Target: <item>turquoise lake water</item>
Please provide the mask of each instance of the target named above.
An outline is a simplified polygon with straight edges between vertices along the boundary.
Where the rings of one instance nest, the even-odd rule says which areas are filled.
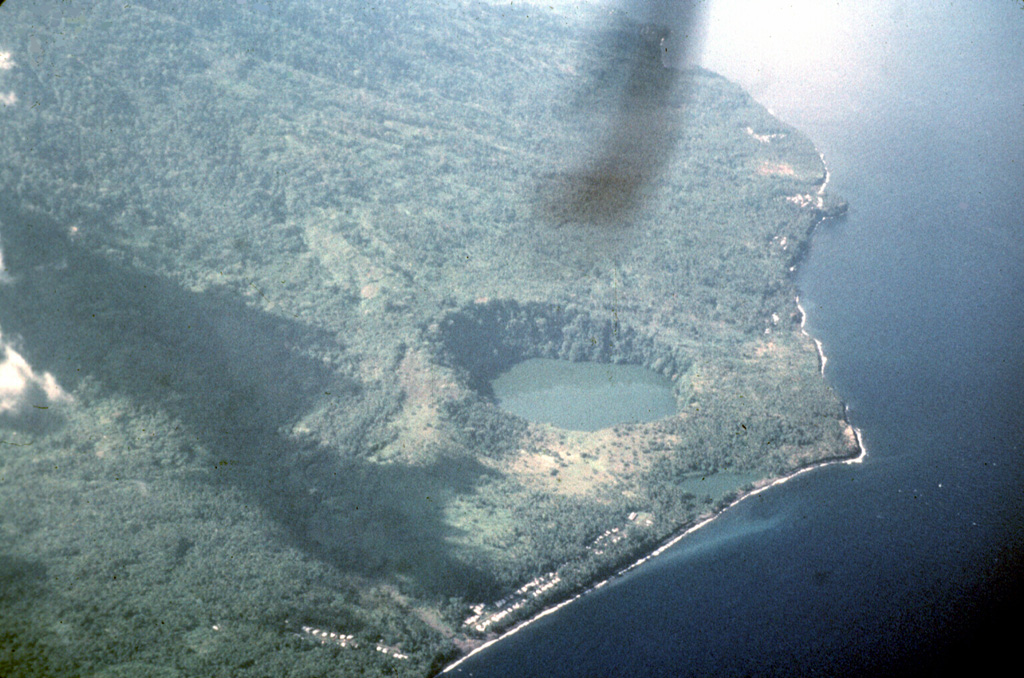
[[[677,413],[677,408],[672,382],[665,377],[641,366],[578,362],[549,359],[530,359],[516,365],[493,381],[492,388],[499,407],[533,422],[550,424],[568,430],[594,431],[620,424],[652,421]]]

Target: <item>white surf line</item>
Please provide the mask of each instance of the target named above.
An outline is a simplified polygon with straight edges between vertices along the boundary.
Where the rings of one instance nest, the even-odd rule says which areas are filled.
[[[824,376],[825,368],[828,360],[826,356],[823,351],[823,347],[822,343],[819,339],[812,337],[816,347],[820,362],[820,372],[821,376]]]
[[[824,352],[822,342],[817,338],[810,335],[806,330],[807,313],[801,304],[799,296],[796,296],[796,303],[801,315],[800,329],[803,334],[811,338],[815,344],[819,358],[820,370],[821,375],[824,376],[825,369],[828,359]],[[830,180],[831,174],[827,162],[823,153],[819,151],[819,157],[825,169],[825,176],[823,181],[817,192],[819,208],[823,205],[823,197]],[[790,270],[796,269],[792,266]]]
[[[557,604],[543,610],[532,617],[518,624],[498,637],[486,642],[444,668],[441,673],[448,673],[473,656],[504,639],[514,635],[534,622],[542,618],[554,613],[575,601],[587,593],[607,583],[607,579]]]
[[[824,194],[830,179],[830,171],[829,169],[823,153],[819,151],[819,156],[823,165],[825,169],[825,176],[824,180],[817,193],[820,196]]]
[[[801,468],[786,476],[778,478],[771,482],[742,494],[720,510],[689,527],[671,538],[656,549],[633,563],[617,571],[613,575],[554,605],[521,622],[501,635],[486,642],[444,668],[441,673],[448,673],[476,654],[517,633],[538,620],[558,611],[586,595],[603,587],[612,580],[621,576],[669,550],[684,538],[709,524],[729,510],[743,501],[774,487],[782,485],[796,477],[814,470],[837,463],[862,463],[865,453],[862,446],[860,455],[852,459],[825,461]],[[859,444],[860,438],[859,430],[854,428]]]
[[[673,536],[656,549],[629,565],[618,570],[609,577],[558,603],[517,624],[512,628],[501,635],[486,642],[442,669],[441,674],[451,671],[476,654],[513,635],[539,620],[562,609],[586,595],[603,587],[613,580],[663,554],[686,537],[709,524],[729,510],[742,502],[771,488],[783,485],[798,476],[837,463],[849,464],[862,463],[866,454],[859,429],[853,427],[860,452],[857,457],[849,459],[828,460],[800,468],[793,472],[740,495],[726,506]]]
[[[863,443],[862,433],[860,429],[851,425],[855,435],[860,454],[856,457],[841,461],[844,464],[859,464],[863,463],[867,455],[867,450]]]
[[[805,327],[807,318],[807,314],[800,301],[799,295],[796,298],[796,304],[801,315],[800,328],[803,335],[810,337],[814,341],[820,361],[820,373],[823,378],[827,361],[827,356],[824,354],[822,342],[808,333]],[[862,431],[857,427],[850,424],[851,429],[853,430],[857,445],[860,452],[857,457],[844,460],[841,463],[848,464],[856,464],[863,463],[867,453],[863,440]],[[844,403],[845,419],[849,425],[849,406]]]
[[[856,457],[842,461],[845,464],[859,464],[864,462],[867,452],[864,444],[861,430],[857,427],[850,424],[853,431],[860,454]],[[849,424],[849,406],[844,404],[844,411],[846,420]]]
[[[802,334],[811,338],[815,344],[819,359],[821,377],[824,376],[825,368],[828,359],[823,350],[823,345],[821,341],[815,337],[811,336],[806,330],[805,325],[806,325],[807,313],[800,302],[799,296],[796,297],[796,304],[801,316],[800,326]]]
[[[828,359],[826,355],[824,354],[822,342],[818,339],[812,337],[816,347],[820,362],[820,370],[821,376],[824,376],[825,369]]]

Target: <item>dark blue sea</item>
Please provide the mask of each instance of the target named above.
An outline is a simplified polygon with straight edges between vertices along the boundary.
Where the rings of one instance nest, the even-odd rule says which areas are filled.
[[[868,454],[862,464],[832,466],[801,476],[743,502],[665,554],[465,661],[450,676],[912,675],[937,672],[999,656],[1015,658],[1024,578],[1024,10],[1015,0],[873,2],[859,3],[766,3],[808,12],[788,33],[781,25],[745,26],[742,14],[719,13],[708,37],[706,65],[745,84],[757,98],[813,138],[832,171],[829,189],[850,201],[848,216],[818,226],[811,250],[795,274],[811,333],[822,341],[828,361],[824,376],[850,408],[850,420],[862,430]],[[807,50],[795,53],[790,45],[803,37]]]

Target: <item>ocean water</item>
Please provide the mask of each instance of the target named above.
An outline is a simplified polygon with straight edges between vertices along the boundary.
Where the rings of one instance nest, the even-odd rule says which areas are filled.
[[[491,385],[498,405],[503,409],[531,421],[550,424],[567,430],[594,431],[622,423],[637,423],[657,420],[678,412],[672,381],[639,365],[607,364],[547,359],[530,359],[517,364],[494,380]]]
[[[811,334],[821,340],[829,360],[824,376],[849,405],[851,421],[862,429],[868,454],[861,464],[830,465],[742,502],[659,557],[469,659],[451,671],[458,676],[916,675],[1011,655],[1019,627],[1003,622],[1020,609],[1024,571],[1024,179],[1024,10],[1019,2],[948,2],[776,3],[750,17],[739,2],[714,2],[705,64],[744,84],[758,99],[807,133],[823,151],[832,175],[829,187],[852,205],[844,220],[822,223],[796,277]]]

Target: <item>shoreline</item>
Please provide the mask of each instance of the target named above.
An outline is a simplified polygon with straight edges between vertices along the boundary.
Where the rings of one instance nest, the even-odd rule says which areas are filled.
[[[819,370],[822,377],[824,377],[825,369],[828,359],[824,352],[822,342],[817,338],[810,335],[805,328],[807,314],[800,301],[799,295],[796,298],[796,304],[801,316],[800,329],[802,334],[812,339],[815,345],[819,360]]]
[[[602,588],[611,581],[624,575],[666,552],[686,537],[711,523],[730,509],[744,501],[769,489],[786,484],[795,477],[834,464],[862,464],[867,455],[861,430],[849,421],[849,406],[843,401],[843,419],[853,432],[856,451],[855,455],[816,461],[772,480],[761,479],[762,485],[741,493],[724,507],[697,517],[693,523],[684,527],[664,540],[655,548],[632,563],[617,570],[605,578],[519,622],[496,637],[488,640],[445,666],[435,677],[448,673],[475,655],[512,636],[539,620],[555,613],[585,596]],[[808,333],[806,329],[807,314],[797,294],[795,301],[801,315],[800,332],[814,341],[819,360],[819,371],[822,379],[828,359],[824,352],[822,341]],[[825,169],[825,176],[817,192],[818,196],[823,196],[830,179],[830,171],[823,155],[819,150],[819,156]],[[808,238],[809,242],[814,230],[830,216],[822,215],[811,228]]]
[[[725,506],[709,515],[699,516],[694,523],[683,528],[678,532],[670,536],[654,549],[634,562],[617,570],[612,574],[565,599],[545,608],[534,615],[518,623],[500,635],[487,641],[444,667],[436,676],[447,673],[478,653],[515,634],[537,621],[560,610],[585,596],[602,588],[611,581],[620,577],[651,560],[663,554],[686,537],[711,523],[729,510],[742,502],[767,490],[784,484],[796,477],[824,467],[836,464],[859,464],[863,462],[867,454],[860,429],[851,425],[855,438],[857,452],[856,456],[830,459],[819,461],[797,469],[790,473],[767,482],[760,486],[742,493]]]
[[[772,488],[783,485],[800,475],[828,466],[839,464],[849,465],[863,463],[867,455],[861,430],[849,422],[849,406],[844,402],[844,420],[854,433],[856,455],[818,461],[799,468],[786,475],[770,480],[762,479],[762,485],[742,493],[722,508],[714,511],[709,515],[698,516],[696,522],[684,527],[664,540],[655,548],[627,566],[622,567],[603,579],[519,622],[498,636],[483,643],[445,666],[436,676],[445,674],[456,668],[468,659],[501,641],[516,634],[535,622],[560,610],[585,596],[602,588],[611,581],[620,577],[663,554],[686,537],[711,523],[730,509],[750,498]],[[821,361],[823,375],[824,364],[827,360],[822,351],[820,342],[815,339]],[[803,326],[806,315],[802,310],[801,331],[809,337]]]

